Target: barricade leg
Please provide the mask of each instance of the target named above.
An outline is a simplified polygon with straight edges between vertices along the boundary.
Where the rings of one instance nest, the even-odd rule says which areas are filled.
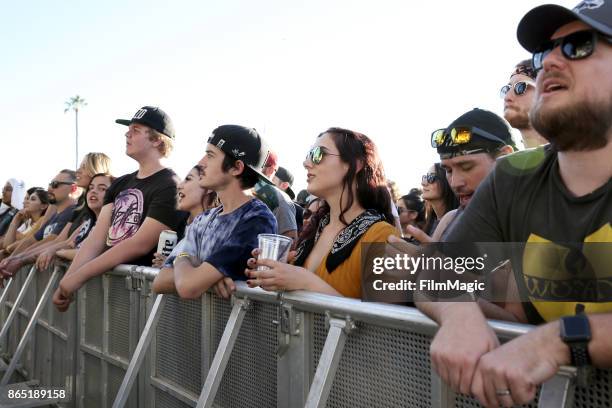
[[[159,293],[156,298],[150,314],[135,350],[112,407],[115,408],[122,408],[127,402],[133,385],[151,342],[164,307],[166,298]]]
[[[19,343],[8,367],[0,383],[0,386],[7,385],[11,377],[14,372],[24,350],[33,333],[36,326],[36,322],[50,297],[55,284],[59,275],[59,268],[55,267],[54,271],[32,315],[24,333]]]
[[[432,368],[431,377],[431,384],[432,388],[431,397],[431,404],[432,408],[440,408],[453,407],[456,395],[449,386],[448,387],[435,371]]]
[[[5,316],[5,308],[4,310],[5,303],[8,297],[9,292],[14,281],[12,277],[5,283],[5,286],[1,296],[0,297],[0,308],[2,308],[0,311],[0,319],[1,323],[0,324],[3,324],[5,320],[4,318]],[[7,347],[3,344],[0,344],[0,349]]]
[[[538,408],[568,408],[573,406],[574,400],[575,383],[576,377],[576,369],[573,367],[562,367],[560,371],[557,374],[542,385],[539,397]]]
[[[250,303],[249,299],[245,298],[243,299],[236,299],[224,331],[207,376],[197,404],[197,408],[209,408],[213,406],[216,394],[236,340],[245,315]]]
[[[36,267],[33,265],[30,270],[22,287],[4,324],[0,332],[0,345],[4,343],[10,327],[25,297],[25,295],[33,279],[36,272]]]
[[[329,318],[329,324],[330,328],[320,357],[319,362],[310,390],[305,406],[307,408],[318,408],[325,407],[344,347],[348,334],[355,329],[354,323],[349,319]]]

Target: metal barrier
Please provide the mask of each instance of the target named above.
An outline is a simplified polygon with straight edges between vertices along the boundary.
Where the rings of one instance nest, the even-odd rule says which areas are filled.
[[[262,407],[399,407],[412,406],[435,407],[479,407],[471,397],[453,394],[431,371],[428,350],[437,325],[413,308],[371,303],[305,292],[286,293],[281,296],[239,283],[233,303],[207,293],[197,300],[182,300],[173,295],[154,295],[149,286],[156,273],[156,269],[123,265],[89,282],[78,294],[77,307],[70,306],[76,326],[70,326],[71,314],[58,314],[53,307],[37,308],[37,302],[45,292],[51,274],[45,270],[32,277],[25,270],[20,272],[0,299],[4,301],[1,311],[3,323],[8,321],[10,312],[14,310],[14,321],[0,342],[11,357],[22,346],[21,367],[14,358],[10,360],[24,379],[73,387],[72,401],[63,405],[82,407]],[[574,371],[567,367],[543,386],[536,401],[529,407],[609,407],[612,401],[612,371],[599,370],[589,388],[574,388]],[[490,322],[502,341],[524,333],[531,327],[500,322]],[[21,340],[33,315],[36,324],[29,344]],[[56,374],[56,368],[70,366],[70,356],[77,356],[73,371]],[[60,359],[67,359],[69,364],[57,364]],[[16,306],[20,293],[24,303]]]

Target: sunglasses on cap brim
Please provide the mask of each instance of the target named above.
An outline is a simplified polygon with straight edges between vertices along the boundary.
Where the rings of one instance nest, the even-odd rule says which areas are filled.
[[[533,82],[523,81],[519,81],[513,85],[508,84],[504,86],[500,89],[500,98],[504,99],[509,91],[512,89],[517,96],[523,95],[527,90],[529,86],[535,87],[535,84]]]
[[[473,140],[473,136],[478,136],[491,141],[500,143],[504,145],[508,144],[504,140],[484,130],[474,127],[454,127],[450,129],[438,129],[431,133],[431,143],[432,147],[437,148],[443,146],[457,146],[469,143]]]
[[[540,46],[533,54],[532,60],[532,64],[535,70],[540,70],[543,66],[543,61],[557,46],[561,46],[561,52],[564,57],[569,60],[578,60],[586,58],[593,54],[598,38],[600,38],[612,44],[612,37],[600,33],[594,30],[584,30],[575,32],[554,40],[547,41]]]

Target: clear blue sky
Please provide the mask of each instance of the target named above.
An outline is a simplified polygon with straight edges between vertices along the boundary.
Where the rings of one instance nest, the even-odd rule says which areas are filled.
[[[497,95],[515,63],[530,56],[516,43],[516,26],[524,13],[541,2],[528,0],[440,2],[376,1],[246,1],[205,1],[5,2],[0,17],[0,90],[0,121],[3,130],[0,178],[21,177],[29,185],[45,185],[60,168],[74,167],[74,116],[63,112],[65,100],[79,93],[89,103],[80,116],[80,155],[90,151],[103,151],[113,158],[116,176],[135,169],[137,164],[124,155],[124,127],[114,123],[115,118],[128,118],[142,105],[159,105],[173,117],[177,131],[176,150],[167,162],[181,177],[203,154],[205,140],[215,127],[228,122],[256,127],[278,152],[280,163],[295,173],[297,190],[305,185],[302,158],[318,133],[331,126],[343,126],[369,135],[379,147],[388,177],[399,182],[402,193],[419,183],[420,177],[437,158],[427,139],[432,130],[445,126],[462,113],[476,106],[501,114],[502,103]],[[570,8],[575,2],[561,1]]]

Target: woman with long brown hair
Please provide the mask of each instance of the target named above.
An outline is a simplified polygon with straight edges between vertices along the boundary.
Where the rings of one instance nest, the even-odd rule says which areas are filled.
[[[389,235],[400,235],[392,224],[394,220],[391,209],[391,199],[386,184],[383,167],[374,144],[367,136],[347,129],[331,128],[318,136],[314,145],[310,150],[303,164],[307,171],[308,192],[322,199],[322,204],[298,238],[295,257],[292,265],[268,260],[250,260],[249,267],[264,266],[271,269],[260,271],[247,269],[249,286],[260,286],[266,290],[307,290],[356,298],[361,297],[361,255],[363,243],[386,242]]]

